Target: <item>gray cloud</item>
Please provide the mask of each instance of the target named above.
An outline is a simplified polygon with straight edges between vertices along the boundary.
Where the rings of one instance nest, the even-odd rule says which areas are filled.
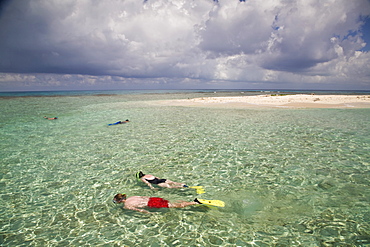
[[[370,3],[366,0],[347,1],[339,0],[331,2],[295,0],[258,1],[254,0],[243,2],[230,0],[216,2],[209,0],[190,1],[186,0],[150,0],[146,1],[128,0],[122,1],[108,0],[104,1],[14,0],[5,3],[0,9],[0,72],[5,73],[0,79],[0,88],[6,77],[9,82],[22,81],[20,74],[60,74],[57,78],[61,84],[68,82],[64,74],[80,76],[86,75],[86,81],[93,81],[105,84],[115,76],[122,82],[129,83],[127,78],[169,78],[165,81],[180,81],[176,78],[190,78],[199,80],[199,83],[209,80],[268,82],[294,82],[298,79],[312,83],[322,83],[347,80],[351,83],[357,82],[362,88],[370,85],[369,75],[366,70],[370,61],[369,53],[361,50],[365,45],[362,35],[363,18],[370,15]]]

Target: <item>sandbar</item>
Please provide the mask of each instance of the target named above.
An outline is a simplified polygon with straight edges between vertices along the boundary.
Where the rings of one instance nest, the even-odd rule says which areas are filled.
[[[283,95],[275,94],[277,95],[265,95],[245,96],[223,97],[208,97],[174,100],[167,100],[157,101],[156,104],[164,105],[177,106],[200,107],[242,108],[310,108],[370,108],[370,95],[323,95],[305,94]]]

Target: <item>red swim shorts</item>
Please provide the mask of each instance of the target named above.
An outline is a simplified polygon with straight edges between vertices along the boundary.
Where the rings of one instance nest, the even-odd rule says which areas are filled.
[[[162,198],[156,197],[150,197],[147,205],[148,207],[157,208],[166,208],[170,207],[168,205],[169,201]]]

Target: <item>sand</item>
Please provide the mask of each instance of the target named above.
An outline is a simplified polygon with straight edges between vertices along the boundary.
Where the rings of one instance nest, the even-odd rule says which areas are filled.
[[[157,102],[162,105],[190,106],[197,107],[211,107],[234,108],[252,108],[256,107],[260,108],[262,107],[269,108],[273,107],[284,108],[370,108],[370,95],[319,95],[298,94],[294,95],[262,95],[252,96],[230,97],[212,97],[196,98],[180,100],[169,100]]]

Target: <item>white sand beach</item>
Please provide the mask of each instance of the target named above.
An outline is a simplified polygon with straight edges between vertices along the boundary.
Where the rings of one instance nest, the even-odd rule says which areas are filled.
[[[170,100],[157,102],[161,104],[182,106],[205,107],[223,107],[242,108],[265,107],[269,108],[273,107],[286,108],[370,108],[370,95],[314,95],[302,94],[288,95],[271,94],[267,95],[248,96],[232,97],[212,97],[196,98],[180,100]]]

